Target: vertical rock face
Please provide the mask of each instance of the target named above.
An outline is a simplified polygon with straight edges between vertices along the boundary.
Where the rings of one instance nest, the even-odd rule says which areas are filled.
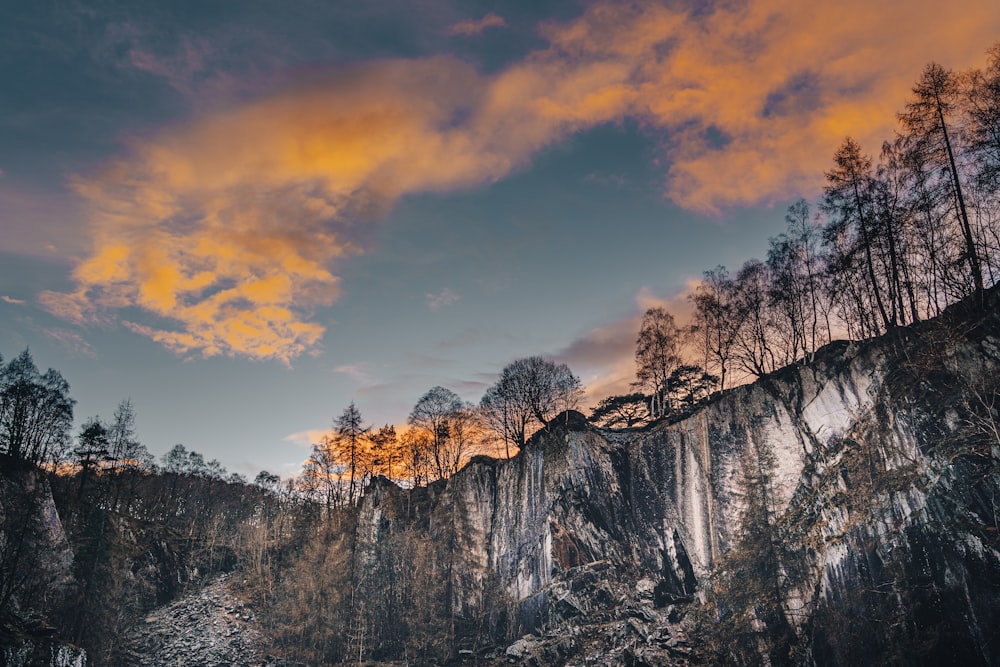
[[[0,472],[0,664],[12,667],[44,666],[61,667],[85,667],[87,654],[81,649],[64,645],[52,637],[56,630],[36,610],[43,606],[44,596],[56,598],[64,594],[73,583],[73,553],[65,534],[47,480],[36,471],[22,468],[4,458]]]
[[[494,581],[519,603],[528,629],[546,620],[538,608],[553,604],[552,587],[581,566],[606,562],[619,577],[655,582],[658,599],[675,600],[693,594],[722,556],[731,552],[746,521],[743,492],[748,462],[757,452],[769,451],[768,490],[771,520],[783,538],[782,605],[796,632],[808,641],[808,660],[822,665],[866,661],[961,659],[968,665],[1000,662],[1000,640],[992,629],[1000,625],[1000,558],[996,519],[1000,498],[997,381],[1000,364],[1000,324],[995,301],[988,315],[969,320],[960,313],[863,344],[836,343],[824,348],[810,364],[793,366],[722,395],[685,420],[640,431],[614,432],[595,429],[579,413],[567,412],[534,437],[519,455],[509,461],[477,460],[448,481],[408,493],[384,482],[370,489],[363,502],[358,527],[359,544],[374,548],[392,532],[415,527],[456,540],[453,605],[479,604],[483,581]],[[865,618],[881,618],[891,636],[875,637]]]

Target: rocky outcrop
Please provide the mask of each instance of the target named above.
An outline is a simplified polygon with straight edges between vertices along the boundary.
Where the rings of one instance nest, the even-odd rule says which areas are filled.
[[[826,664],[881,662],[992,664],[1000,663],[1000,641],[990,629],[1000,624],[1000,558],[996,519],[1000,495],[997,382],[1000,365],[1000,321],[996,293],[985,315],[954,309],[943,318],[862,343],[835,343],[821,350],[810,363],[791,366],[748,386],[730,390],[682,421],[631,432],[600,431],[575,412],[561,415],[510,461],[477,460],[451,479],[425,490],[403,491],[384,481],[374,484],[361,503],[357,544],[372,554],[396,532],[418,529],[461,543],[450,585],[456,612],[482,604],[483,582],[495,581],[516,604],[523,628],[535,634],[511,646],[505,658],[530,664],[560,664],[586,651],[587,641],[546,643],[545,632],[579,637],[606,623],[645,624],[642,632],[623,629],[621,643],[604,651],[632,651],[626,663],[643,664],[634,647],[660,651],[648,664],[680,659],[658,643],[683,631],[682,617],[705,592],[707,579],[751,526],[745,499],[749,465],[766,461],[767,527],[783,538],[779,568],[782,612],[800,642],[799,662]],[[593,593],[611,581],[629,591],[652,582],[653,613],[628,595]],[[583,577],[597,586],[583,595],[575,580],[602,562],[608,575]]]
[[[42,612],[48,600],[57,600],[66,595],[75,583],[73,576],[73,552],[64,532],[47,479],[37,471],[24,466],[6,456],[0,456],[0,665],[12,667],[84,667],[87,663],[86,652],[57,639],[57,629]]]

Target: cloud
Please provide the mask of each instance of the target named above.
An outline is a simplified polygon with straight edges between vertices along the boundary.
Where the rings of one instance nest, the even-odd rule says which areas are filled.
[[[321,443],[324,437],[332,435],[332,431],[328,429],[310,429],[286,435],[281,439],[285,442],[288,442],[298,446],[310,448],[315,444]]]
[[[96,358],[97,354],[91,344],[87,341],[78,333],[62,328],[45,328],[41,330],[46,336],[54,341],[70,353],[89,358]]]
[[[126,326],[180,354],[231,355],[284,361],[318,349],[326,331],[315,315],[338,297],[337,261],[364,250],[362,230],[407,194],[452,191],[493,182],[528,164],[536,153],[571,134],[630,117],[638,119],[662,146],[666,195],[684,207],[706,213],[816,193],[835,147],[850,133],[872,150],[893,132],[895,118],[922,66],[932,58],[959,69],[983,62],[983,51],[1000,33],[1000,10],[993,0],[962,0],[943,11],[938,1],[882,2],[847,0],[835,4],[752,0],[718,3],[695,13],[650,2],[595,4],[576,20],[540,27],[549,45],[491,75],[450,57],[377,61],[340,69],[322,78],[131,142],[126,153],[99,172],[78,178],[74,185],[89,205],[94,250],[74,269],[76,291],[41,296],[51,311],[77,321],[124,314]],[[163,74],[198,75],[202,51],[196,43],[166,66],[135,54],[133,65]],[[427,303],[446,305],[444,291]]]
[[[269,82],[278,65],[277,60],[282,49],[278,43],[255,30],[229,22],[223,27],[207,33],[186,32],[167,29],[160,23],[129,20],[108,24],[102,37],[90,47],[97,61],[119,70],[158,78],[186,98],[187,102],[196,107],[208,107],[218,104],[221,99],[244,96],[261,92],[263,83]]]
[[[736,3],[718,3],[703,11],[690,13],[649,3],[595,6],[575,23],[553,26],[548,34],[555,47],[576,61],[599,60],[628,70],[628,111],[662,134],[668,171],[665,192],[683,207],[710,213],[732,206],[775,202],[793,195],[815,193],[837,145],[850,133],[874,150],[893,133],[895,118],[922,66],[933,58],[955,68],[979,63],[1000,27],[1000,9],[993,3],[970,0],[954,11],[941,12],[938,2],[884,2],[798,3],[785,0],[754,0]]]
[[[446,31],[449,35],[472,36],[478,35],[488,28],[499,28],[506,27],[507,23],[503,17],[490,12],[485,15],[480,19],[470,19],[458,22],[449,26]]]
[[[346,375],[358,382],[365,384],[372,384],[373,378],[366,363],[362,363],[346,364],[340,365],[334,368],[334,372]]]
[[[429,293],[425,295],[428,307],[430,310],[435,312],[446,306],[452,305],[460,300],[460,296],[455,293],[449,288],[445,288],[436,294]]]
[[[0,300],[6,303],[14,305],[23,305],[26,303],[25,300],[19,299],[5,295],[0,296]]]

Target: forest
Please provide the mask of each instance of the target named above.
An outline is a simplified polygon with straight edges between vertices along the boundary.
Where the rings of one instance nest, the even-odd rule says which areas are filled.
[[[407,556],[385,572],[365,570],[354,527],[365,491],[390,482],[410,492],[406,514],[429,526],[432,500],[470,460],[511,459],[559,414],[582,407],[582,382],[566,365],[537,355],[510,362],[477,403],[469,403],[445,387],[435,386],[417,399],[404,427],[367,424],[354,402],[334,415],[328,435],[314,445],[300,472],[287,480],[263,470],[251,481],[179,443],[157,461],[140,441],[133,402],[124,399],[109,417],[89,416],[74,434],[74,403],[68,383],[58,370],[41,371],[26,350],[0,364],[0,644],[13,644],[25,637],[53,636],[87,650],[89,664],[128,664],[126,635],[149,611],[227,571],[241,574],[239,594],[267,618],[269,652],[290,664],[334,664],[354,655],[374,660],[450,661],[463,649],[502,644],[522,634],[516,603],[497,586],[476,611],[454,612],[452,591],[437,590],[441,571],[453,567],[463,547],[458,530],[401,532],[390,551]],[[848,136],[834,154],[819,201],[798,200],[786,210],[786,232],[770,240],[766,256],[731,270],[721,266],[706,270],[690,296],[693,318],[680,324],[665,308],[650,308],[642,317],[635,348],[636,374],[631,393],[607,397],[590,410],[589,422],[610,432],[637,432],[684,418],[732,388],[766,377],[792,364],[808,364],[823,347],[837,339],[866,340],[936,317],[959,301],[981,308],[1000,275],[1000,43],[989,50],[984,68],[955,72],[933,63],[925,66],[898,118],[898,132],[878,147],[864,147]],[[65,539],[41,520],[51,498]]]

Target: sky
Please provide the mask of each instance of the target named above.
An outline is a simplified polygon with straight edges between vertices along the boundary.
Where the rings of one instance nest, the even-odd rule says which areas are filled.
[[[704,270],[720,264],[735,268],[783,230],[785,208],[800,197],[816,201],[833,153],[848,134],[873,154],[896,130],[895,120],[923,66],[932,61],[959,70],[985,65],[985,51],[1000,37],[1000,7],[995,0],[816,0],[492,3],[475,0],[373,0],[369,2],[103,0],[15,3],[0,25],[0,354],[7,360],[28,346],[39,367],[59,369],[71,385],[78,424],[91,415],[110,417],[121,398],[133,399],[140,438],[157,457],[179,442],[250,478],[262,469],[291,476],[333,418],[353,400],[368,424],[403,423],[420,395],[439,384],[476,403],[508,361],[536,354],[567,363],[587,387],[586,402],[628,390],[639,318],[646,307],[663,305],[684,319],[688,294]]]

